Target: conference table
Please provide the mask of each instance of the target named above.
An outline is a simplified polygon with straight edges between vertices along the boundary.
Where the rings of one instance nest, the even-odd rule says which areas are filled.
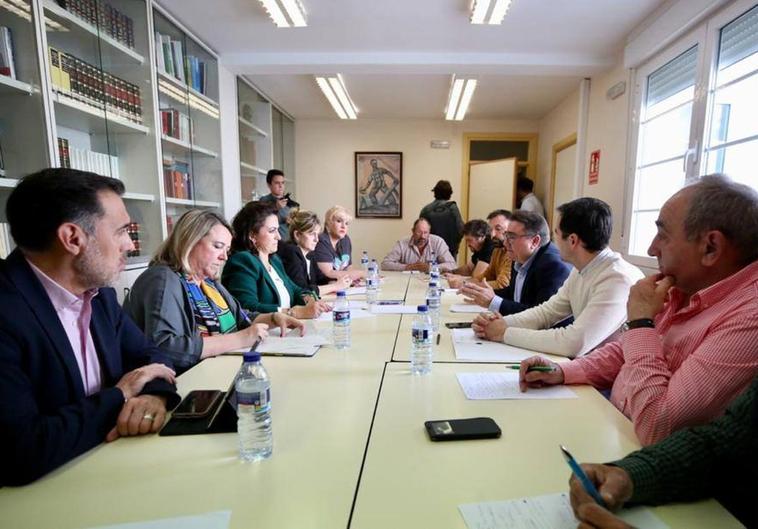
[[[154,435],[123,439],[101,445],[28,486],[0,488],[0,527],[80,529],[224,511],[231,511],[230,528],[324,529],[335,528],[467,528],[457,506],[461,504],[535,496],[566,491],[570,473],[558,450],[559,443],[568,446],[580,461],[610,461],[640,447],[630,422],[592,387],[572,387],[578,398],[562,400],[467,400],[457,382],[456,373],[502,371],[502,364],[458,361],[448,331],[443,325],[431,375],[411,376],[408,362],[411,314],[382,314],[352,320],[352,346],[342,351],[326,345],[312,358],[268,356],[262,360],[271,377],[274,451],[271,459],[251,464],[239,461],[237,434],[216,434],[170,437]],[[743,527],[713,499],[696,503],[653,508],[656,515],[673,529],[722,528]],[[491,416],[503,429],[501,439],[440,443],[430,442],[425,433],[424,420]],[[194,389],[227,389],[240,365],[241,357],[225,355],[205,360],[178,378],[178,392],[183,395]],[[424,302],[426,282],[421,274],[385,273],[379,299],[401,299],[410,305]],[[471,321],[473,314],[450,314],[448,308],[463,299],[449,292],[442,297],[441,321]],[[327,333],[331,325],[318,321],[319,332]]]

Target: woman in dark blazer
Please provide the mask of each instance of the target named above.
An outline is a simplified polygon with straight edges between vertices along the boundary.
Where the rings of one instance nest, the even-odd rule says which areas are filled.
[[[281,238],[278,231],[278,219],[275,211],[271,205],[259,202],[248,202],[233,219],[232,255],[224,268],[222,275],[222,283],[244,308],[251,311],[263,313],[282,312],[299,319],[309,319],[319,317],[321,313],[332,310],[329,305],[317,300],[317,294],[311,290],[296,285],[287,274],[281,261],[276,253]]]
[[[331,283],[319,285],[327,279],[320,272],[312,254],[318,242],[321,225],[316,213],[300,210],[289,215],[289,228],[290,242],[280,243],[277,254],[283,263],[285,271],[295,284],[303,288],[316,292],[321,296],[335,292],[349,287],[351,283],[349,276],[344,276],[341,280]]]

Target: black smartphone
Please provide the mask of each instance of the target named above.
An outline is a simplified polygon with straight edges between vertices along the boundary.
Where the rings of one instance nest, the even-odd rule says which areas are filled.
[[[173,412],[171,416],[179,418],[200,418],[209,415],[215,408],[218,401],[224,393],[218,390],[196,390],[190,392],[181,402]]]
[[[460,329],[471,328],[473,322],[448,322],[444,325],[449,329]]]
[[[428,435],[432,441],[442,441],[498,438],[502,435],[499,427],[492,418],[484,417],[479,417],[477,418],[459,419],[428,421],[424,422]]]

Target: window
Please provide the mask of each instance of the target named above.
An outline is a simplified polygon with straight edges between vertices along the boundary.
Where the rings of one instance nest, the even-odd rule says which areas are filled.
[[[635,104],[638,111],[634,121],[636,127],[634,175],[628,222],[628,255],[639,264],[647,264],[647,249],[656,232],[654,223],[665,200],[691,180],[710,173],[725,173],[735,180],[758,189],[758,100],[758,7],[755,0],[736,3],[706,22],[636,71]]]

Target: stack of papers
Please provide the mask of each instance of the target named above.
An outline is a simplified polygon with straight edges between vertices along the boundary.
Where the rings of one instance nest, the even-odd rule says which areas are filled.
[[[524,400],[535,399],[560,399],[577,398],[576,393],[564,386],[559,385],[540,388],[531,388],[527,391],[522,393],[519,388],[519,372],[514,370],[509,370],[504,372],[460,373],[456,374],[458,381],[468,400],[491,400],[514,399]]]
[[[449,307],[450,313],[473,313],[477,314],[483,312],[487,312],[489,309],[473,304],[454,304]]]
[[[548,495],[504,501],[487,502],[461,505],[458,508],[466,524],[469,529],[531,529],[538,528],[561,529],[576,529],[578,522],[573,515],[568,492]],[[642,507],[620,510],[616,515],[634,527],[649,529],[670,529],[650,509]]]
[[[533,351],[512,346],[499,342],[494,342],[477,338],[472,329],[452,329],[452,336],[456,359],[463,360],[499,362],[520,361],[535,355]]]

